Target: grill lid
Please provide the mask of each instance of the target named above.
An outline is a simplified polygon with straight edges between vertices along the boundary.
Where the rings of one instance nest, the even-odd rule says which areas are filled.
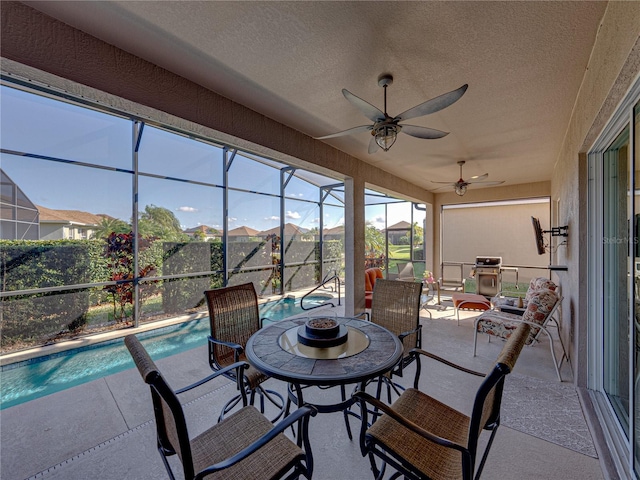
[[[492,266],[497,267],[501,266],[502,261],[501,257],[478,256],[477,258],[476,256],[476,266]]]

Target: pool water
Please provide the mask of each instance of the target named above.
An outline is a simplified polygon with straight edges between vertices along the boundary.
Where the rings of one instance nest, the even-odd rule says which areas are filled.
[[[0,409],[7,408],[109,375],[134,367],[133,361],[121,338],[26,361],[3,366],[0,372]],[[155,360],[206,345],[209,332],[209,322],[207,317],[197,320],[136,334],[151,356]],[[265,317],[272,321],[277,321],[302,312],[299,299],[284,299],[260,305],[260,316]],[[326,296],[310,296],[305,299],[305,306],[319,305],[327,301]]]

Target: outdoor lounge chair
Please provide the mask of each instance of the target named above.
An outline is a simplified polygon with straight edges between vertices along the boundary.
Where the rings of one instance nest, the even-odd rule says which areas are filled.
[[[529,334],[530,325],[521,324],[506,343],[497,359],[496,364],[487,375],[464,368],[420,349],[413,350],[417,357],[417,364],[414,388],[408,389],[390,406],[361,391],[354,393],[359,402],[362,420],[360,438],[360,445],[363,456],[368,456],[375,479],[383,478],[387,465],[398,471],[389,478],[403,476],[407,479],[420,480],[458,479],[470,480],[479,478],[500,422],[500,410],[505,376],[511,372]],[[477,391],[470,416],[458,411],[418,390],[421,356],[430,358],[463,372],[484,378]],[[491,431],[477,469],[478,440],[483,430]],[[370,426],[368,417],[372,410],[381,416]],[[382,460],[382,466],[376,465],[376,456]]]
[[[221,370],[233,363],[245,360],[244,349],[249,338],[262,327],[262,320],[259,316],[258,300],[254,285],[249,283],[210,290],[204,292],[208,307],[210,324],[210,336],[208,337],[209,363],[213,371]],[[284,414],[285,404],[283,397],[280,393],[262,388],[261,384],[270,377],[250,366],[243,372],[246,386],[249,390],[249,404],[254,405],[256,392],[260,399],[260,410],[263,414],[265,410],[264,398],[266,398],[279,409],[278,414],[274,417],[274,421]],[[221,413],[221,419],[239,403],[242,397],[240,393],[226,404]],[[225,372],[226,377],[235,380],[235,369]]]
[[[253,479],[257,480],[282,478],[288,474],[287,479],[297,478],[302,475],[311,480],[313,465],[313,460],[308,437],[308,416],[316,414],[316,410],[308,406],[302,406],[275,426],[252,406],[248,406],[244,388],[239,388],[243,395],[243,408],[193,438],[189,438],[186,419],[178,395],[204,384],[232,370],[241,370],[247,367],[246,362],[234,363],[193,384],[175,391],[171,389],[138,339],[133,334],[125,337],[125,343],[143,379],[150,387],[154,410],[157,435],[157,447],[170,478],[175,479],[167,457],[177,454],[181,462],[185,479]],[[287,429],[297,424],[297,445],[282,433]],[[242,381],[242,373],[236,373],[235,377]]]
[[[532,327],[525,345],[531,345],[538,341],[538,337],[543,333],[547,336],[554,365],[559,381],[562,381],[560,369],[564,360],[568,358],[563,342],[559,323],[554,316],[562,300],[554,291],[547,289],[540,289],[528,294],[528,303],[522,314],[518,313],[510,313],[494,310],[486,311],[476,318],[474,325],[474,357],[476,353],[478,332],[487,334],[489,339],[493,336],[505,339],[510,337],[520,324],[528,324]],[[549,330],[550,324],[555,324],[563,354],[559,362],[556,358],[553,336]]]
[[[399,389],[404,390],[401,386],[391,381],[391,377],[395,375],[402,377],[403,369],[415,359],[412,349],[422,347],[422,330],[419,321],[421,302],[422,284],[418,282],[398,281],[379,279],[376,283],[373,296],[370,321],[383,327],[399,337],[403,345],[404,353],[401,362],[388,373],[379,378],[377,396],[380,399],[382,383],[386,383],[389,402],[391,401],[391,387],[400,395]]]
[[[398,273],[388,277],[389,279],[412,282],[416,281],[415,276],[414,266],[412,262],[398,262],[397,267]]]

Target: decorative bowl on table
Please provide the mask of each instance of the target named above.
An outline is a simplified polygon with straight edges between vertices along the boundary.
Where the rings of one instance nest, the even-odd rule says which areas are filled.
[[[298,328],[298,341],[304,345],[313,347],[326,348],[343,344],[347,341],[348,333],[346,326],[340,324],[335,318],[327,317],[311,317],[303,325]]]
[[[324,317],[315,317],[308,319],[305,323],[305,329],[308,334],[324,338],[332,338],[338,335],[340,325],[334,318]]]

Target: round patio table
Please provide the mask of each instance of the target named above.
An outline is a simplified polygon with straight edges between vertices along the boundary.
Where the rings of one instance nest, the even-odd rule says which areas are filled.
[[[257,332],[248,340],[245,351],[247,359],[255,368],[270,376],[289,383],[288,391],[290,400],[297,405],[304,403],[302,392],[303,386],[317,386],[321,387],[342,386],[342,401],[334,404],[311,404],[321,413],[344,411],[345,419],[349,408],[356,401],[351,398],[345,398],[344,386],[348,384],[358,384],[357,388],[363,389],[367,381],[385,373],[393,368],[403,356],[403,346],[398,337],[383,327],[361,319],[346,317],[332,317],[348,329],[348,336],[345,344],[328,348],[309,347],[298,342],[297,335],[298,328],[304,325],[307,317],[283,320],[263,328]],[[350,438],[351,434],[347,420],[347,428]]]

